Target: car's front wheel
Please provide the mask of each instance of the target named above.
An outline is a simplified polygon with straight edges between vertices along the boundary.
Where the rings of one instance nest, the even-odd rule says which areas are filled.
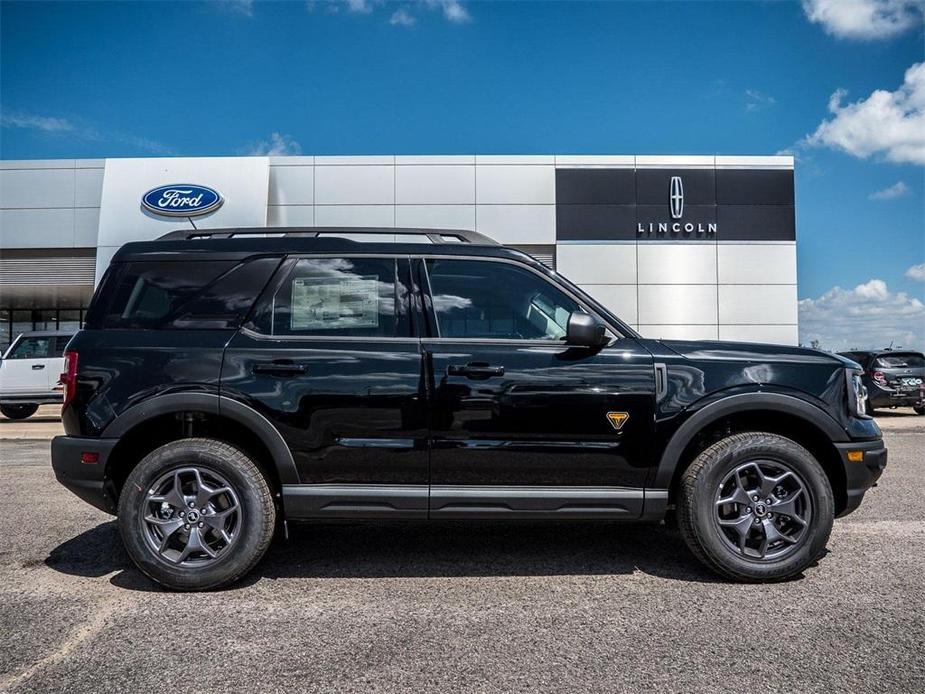
[[[131,472],[123,487],[118,506],[119,529],[129,556],[143,573],[168,588],[180,590],[204,590],[222,587],[239,579],[255,566],[269,547],[275,527],[275,508],[267,481],[252,460],[241,450],[220,441],[194,438],[171,442],[152,451]]]
[[[821,466],[806,449],[789,439],[775,434],[754,432],[731,435],[701,452],[682,476],[677,496],[679,527],[688,546],[697,557],[712,569],[729,578],[749,582],[779,581],[798,575],[817,560],[823,552],[834,521],[834,501],[831,486]]]
[[[33,415],[38,410],[38,405],[34,404],[12,404],[10,405],[4,405],[0,406],[0,413],[12,420],[19,420],[27,418]]]
[[[925,405],[920,405],[922,406],[914,406],[913,409],[916,414],[922,416],[920,415],[925,415]]]

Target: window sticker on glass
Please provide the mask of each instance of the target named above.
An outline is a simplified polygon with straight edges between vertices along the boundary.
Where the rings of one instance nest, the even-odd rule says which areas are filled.
[[[297,278],[292,281],[292,305],[290,317],[290,330],[330,330],[360,328],[377,328],[379,324],[379,287],[378,276],[361,276],[325,278]]]

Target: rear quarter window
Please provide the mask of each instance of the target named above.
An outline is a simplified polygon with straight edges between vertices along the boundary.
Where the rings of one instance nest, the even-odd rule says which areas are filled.
[[[99,325],[89,326],[111,329],[234,329],[240,324],[281,260],[273,257],[244,261],[186,261],[125,263],[114,276],[108,275],[104,289],[107,295],[98,298],[107,304],[105,310],[99,309],[94,316]]]

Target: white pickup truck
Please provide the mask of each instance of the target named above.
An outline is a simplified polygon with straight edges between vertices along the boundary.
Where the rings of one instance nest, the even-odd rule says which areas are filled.
[[[62,402],[63,394],[57,382],[64,367],[63,351],[73,333],[42,331],[21,333],[4,353],[0,362],[0,413],[11,419],[24,419],[35,413],[40,404]]]

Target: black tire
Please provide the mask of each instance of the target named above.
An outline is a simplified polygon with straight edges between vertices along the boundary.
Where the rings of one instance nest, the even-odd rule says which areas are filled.
[[[0,405],[0,411],[3,415],[12,420],[20,420],[25,419],[31,416],[38,410],[38,404],[9,404],[7,405]]]
[[[121,535],[128,554],[139,569],[153,580],[170,589],[188,591],[210,590],[226,586],[238,580],[254,568],[266,552],[274,535],[276,512],[268,482],[252,460],[239,449],[217,440],[192,438],[171,442],[152,451],[131,472],[123,487],[118,506],[118,522]],[[201,557],[201,565],[182,565],[159,553],[153,545],[147,528],[155,526],[142,520],[150,515],[149,508],[161,508],[166,503],[147,499],[158,481],[171,476],[174,480],[179,479],[178,474],[187,475],[195,468],[201,475],[194,478],[201,482],[211,476],[222,481],[234,497],[234,508],[239,510],[231,540],[216,552],[216,558]],[[189,544],[190,532],[205,539],[209,529],[197,531],[193,522],[193,530],[187,532],[188,524],[170,532],[177,542]],[[182,524],[174,514],[172,505],[167,511],[168,517]]]
[[[721,575],[740,582],[772,582],[785,580],[798,575],[817,560],[823,553],[830,534],[834,518],[834,501],[831,486],[821,466],[806,449],[789,439],[770,433],[755,432],[731,435],[701,452],[682,476],[677,495],[677,507],[679,527],[686,544],[698,559]],[[793,494],[792,502],[798,497],[809,499],[807,522],[799,534],[799,540],[791,545],[779,539],[780,556],[751,556],[746,553],[765,551],[745,546],[745,540],[736,547],[735,537],[741,539],[743,534],[759,543],[762,537],[771,537],[764,531],[767,523],[788,523],[789,516],[780,513],[764,515],[775,506],[764,504],[762,499],[752,505],[719,505],[718,497],[727,498],[723,485],[739,483],[740,475],[747,476],[758,460],[776,470],[790,471],[786,484],[801,484],[802,492]],[[719,526],[721,522],[740,524],[739,518],[745,521],[745,533]],[[732,522],[720,518],[722,509],[734,509]],[[759,514],[763,517],[752,516],[746,520],[746,514]],[[786,496],[786,490],[779,487],[781,496]],[[744,492],[746,500],[752,492]],[[789,527],[799,527],[791,521]],[[754,518],[755,528],[749,526]]]
[[[871,401],[866,401],[865,404],[865,413],[869,416],[873,417],[875,414],[875,409],[870,402]]]
[[[921,406],[914,406],[913,409],[916,414],[921,416],[925,414],[925,405]]]

